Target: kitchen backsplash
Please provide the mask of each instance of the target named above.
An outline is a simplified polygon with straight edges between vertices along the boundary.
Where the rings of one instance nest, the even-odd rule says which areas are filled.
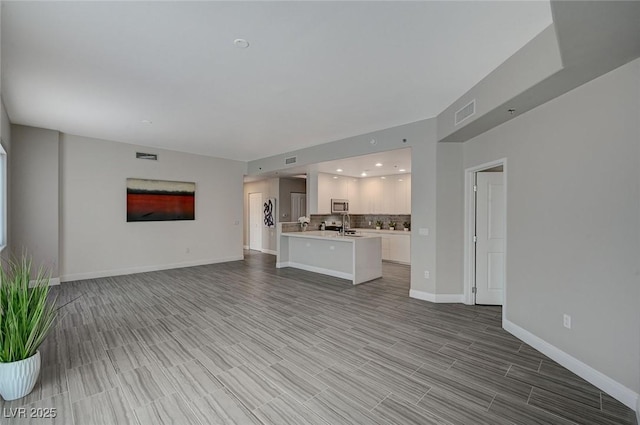
[[[376,221],[382,221],[383,223],[382,229],[388,229],[390,220],[396,222],[396,230],[402,231],[404,222],[411,222],[411,215],[374,214],[350,214],[351,228],[375,228]],[[309,230],[318,230],[323,221],[329,224],[341,224],[342,220],[342,215],[318,215],[312,214],[310,223]]]

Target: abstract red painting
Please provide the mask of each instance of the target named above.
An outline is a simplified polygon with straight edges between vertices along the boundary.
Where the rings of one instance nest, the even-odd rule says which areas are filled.
[[[127,178],[127,222],[154,221],[195,220],[195,182],[183,182]]]

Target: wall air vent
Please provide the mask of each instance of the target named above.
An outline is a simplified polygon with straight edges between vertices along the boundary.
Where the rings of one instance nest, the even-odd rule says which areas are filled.
[[[136,152],[136,158],[139,159],[153,160],[156,161],[158,160],[158,155],[149,153]]]
[[[455,125],[459,124],[468,118],[475,114],[475,99],[474,99],[455,113]]]
[[[294,156],[294,157],[285,158],[285,165],[295,164],[297,161],[297,157]]]

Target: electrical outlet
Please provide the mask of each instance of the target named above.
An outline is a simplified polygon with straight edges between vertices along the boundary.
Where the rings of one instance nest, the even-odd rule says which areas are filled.
[[[563,317],[563,324],[565,328],[570,329],[571,329],[571,316],[567,314],[564,314]]]
[[[429,279],[430,277],[430,272],[428,271],[424,271],[424,277],[425,279]]]

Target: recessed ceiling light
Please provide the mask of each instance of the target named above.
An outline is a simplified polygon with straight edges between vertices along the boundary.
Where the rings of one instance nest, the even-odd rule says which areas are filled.
[[[367,173],[366,172],[362,172],[361,175],[362,177],[366,177],[367,175]]]
[[[381,179],[386,179],[386,177],[384,176],[382,176]]]
[[[339,168],[335,170],[337,171],[335,172],[343,172],[343,169]]]
[[[338,176],[333,176],[333,179],[338,179]]]
[[[380,167],[384,164],[380,163],[376,163],[375,165],[376,167]]]
[[[398,181],[403,181],[403,179],[398,179]]]
[[[143,119],[145,120],[141,120],[141,123],[149,125],[153,123],[152,122],[151,120]]]
[[[245,49],[249,47],[249,43],[248,41],[244,39],[238,38],[233,41],[233,43],[235,47]]]
[[[404,172],[407,170],[403,169],[399,169],[399,172]]]

